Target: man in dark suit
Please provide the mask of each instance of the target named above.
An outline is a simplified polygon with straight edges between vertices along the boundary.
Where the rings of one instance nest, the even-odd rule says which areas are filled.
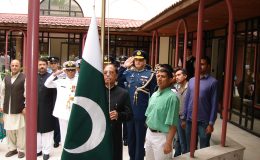
[[[122,160],[122,151],[123,147],[122,142],[122,122],[130,120],[132,117],[132,112],[130,104],[130,98],[128,92],[124,89],[116,85],[117,73],[117,69],[115,65],[113,64],[109,64],[105,66],[104,71],[104,78],[106,89],[107,96],[109,100],[110,104],[109,103],[110,109],[110,117],[112,130],[113,144],[114,153],[113,156],[113,160]]]
[[[55,123],[54,118],[52,114],[54,106],[54,99],[55,89],[45,87],[44,84],[46,80],[50,75],[51,74],[47,72],[47,60],[43,58],[40,58],[38,62],[38,110],[37,131],[37,156],[40,156],[43,152],[43,159],[45,160],[49,159],[49,154],[51,150],[52,146],[53,135],[54,125]]]

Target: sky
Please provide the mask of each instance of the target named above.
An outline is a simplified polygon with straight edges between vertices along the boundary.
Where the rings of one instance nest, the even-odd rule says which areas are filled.
[[[114,18],[133,19],[148,20],[152,18],[157,15],[164,10],[169,7],[177,1],[180,1],[178,0],[105,0],[107,1],[107,5],[106,9],[107,9],[106,17]],[[100,0],[96,0],[96,5],[97,6],[99,6],[101,1]],[[101,8],[102,7],[98,7],[99,8]],[[96,8],[97,11],[97,7]]]
[[[106,17],[109,18],[134,19],[139,20],[148,20],[159,14],[161,12],[179,0],[106,0]],[[27,14],[28,12],[28,0],[0,0],[0,13],[14,13]],[[101,4],[102,0],[76,0],[81,6],[82,9],[85,17],[91,17],[92,15],[92,9],[94,3],[95,5],[95,13],[97,17],[101,17]]]

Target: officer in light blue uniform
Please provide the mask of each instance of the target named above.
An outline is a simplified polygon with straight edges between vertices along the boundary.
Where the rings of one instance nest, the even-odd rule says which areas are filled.
[[[120,67],[119,72],[119,77],[120,83],[124,83],[129,93],[134,117],[132,120],[127,123],[128,139],[128,148],[129,152],[130,160],[143,160],[145,151],[144,150],[144,144],[146,132],[145,121],[146,119],[145,114],[148,104],[149,97],[152,95],[156,86],[156,81],[155,76],[151,70],[146,67],[146,56],[147,56],[145,52],[141,50],[134,51],[133,56],[128,58],[125,62],[123,66]]]

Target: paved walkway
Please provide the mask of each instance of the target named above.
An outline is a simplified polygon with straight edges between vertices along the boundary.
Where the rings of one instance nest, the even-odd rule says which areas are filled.
[[[13,157],[7,158],[5,156],[6,151],[7,153],[7,146],[5,138],[2,142],[0,140],[0,160],[18,160],[17,155],[11,156]],[[61,145],[59,148],[54,148],[50,154],[50,159],[48,160],[60,160],[61,153],[62,149]],[[124,153],[123,151],[123,155],[124,159],[123,157],[124,160],[130,159],[128,157],[128,151],[127,147],[124,147],[123,149]],[[40,156],[36,159],[38,160],[42,160],[43,159],[42,156]],[[25,160],[25,158],[24,158],[20,160]]]
[[[253,135],[235,126],[230,123],[228,123],[227,130],[227,136],[237,142],[244,146],[246,148],[244,154],[244,160],[259,160],[260,158],[260,153],[259,149],[260,145],[260,138]],[[221,137],[221,129],[222,121],[221,119],[217,119],[215,126],[214,136],[218,136]]]
[[[244,155],[244,160],[259,160],[260,158],[260,152],[258,149],[260,145],[260,138],[257,137],[233,125],[229,123],[228,124],[227,136],[231,138],[241,144],[246,148]],[[4,139],[0,144],[0,160],[18,160],[17,155],[12,156],[14,157],[8,158],[4,157],[4,156],[7,151],[6,141]],[[222,121],[221,119],[217,119],[215,126],[214,135],[214,137],[220,137],[221,135],[221,129]],[[53,150],[50,155],[50,160],[60,160],[60,156],[62,148],[60,147],[58,148]],[[127,151],[127,147],[124,147],[123,160],[128,160],[129,159]],[[42,160],[42,156],[41,156],[36,160]],[[25,160],[25,158],[21,159]]]

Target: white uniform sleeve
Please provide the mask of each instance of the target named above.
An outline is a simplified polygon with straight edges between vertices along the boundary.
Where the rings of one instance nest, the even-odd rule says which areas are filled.
[[[53,80],[56,78],[56,77],[52,75],[49,77],[48,78],[45,82],[44,85],[48,88],[57,88],[57,82]]]

